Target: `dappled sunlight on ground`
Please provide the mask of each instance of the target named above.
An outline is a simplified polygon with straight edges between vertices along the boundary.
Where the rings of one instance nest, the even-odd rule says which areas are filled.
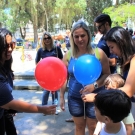
[[[74,135],[74,123],[68,123],[64,120],[71,117],[68,111],[67,100],[66,98],[66,106],[65,107],[66,111],[61,111],[59,106],[58,105],[59,115],[48,115],[44,116],[43,114],[33,113],[16,113],[18,114],[14,117],[15,121],[15,124],[17,129],[18,135]],[[14,90],[13,93],[14,98],[34,104],[41,104],[42,96],[43,91],[27,90]],[[48,102],[48,104],[51,104],[52,102],[51,94],[50,94]],[[66,97],[67,97],[67,92],[65,96]]]

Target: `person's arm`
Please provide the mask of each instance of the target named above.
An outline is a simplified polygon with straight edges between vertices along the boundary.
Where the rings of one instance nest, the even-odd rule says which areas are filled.
[[[101,76],[97,81],[98,86],[100,87],[104,85],[104,83],[103,85],[104,81],[106,78],[107,77],[110,75],[110,68],[108,59],[106,55],[103,50],[99,48],[98,51],[99,49],[100,60],[102,67],[102,74],[101,72],[102,75]]]
[[[56,109],[56,105],[48,106],[40,106],[27,103],[27,102],[16,100],[12,99],[14,100],[12,100],[6,104],[1,106],[1,108],[7,109],[7,110],[11,109],[16,110],[21,112],[36,113],[52,114],[55,114]]]
[[[117,56],[111,53],[108,59],[109,59],[109,65],[112,66],[116,66],[117,62]]]
[[[66,89],[69,76],[68,78],[67,76],[67,79],[62,87],[61,86],[60,93],[60,106],[63,111],[65,110],[65,103],[64,96]],[[66,67],[68,67],[68,59],[67,61],[68,52],[64,55],[63,60],[63,61]]]
[[[58,54],[58,58],[61,59],[63,59],[63,55],[61,50],[60,47],[57,47]]]
[[[109,65],[112,66],[116,66],[117,62],[117,59],[115,58],[108,58],[109,62]]]
[[[39,61],[40,61],[41,57],[40,58],[41,54],[41,50],[43,48],[38,49],[35,60],[35,62],[36,66]]]
[[[98,80],[95,82],[99,85],[97,86],[100,87],[104,85],[103,83],[106,78],[106,76],[107,78],[110,73],[110,70],[109,63],[108,59],[106,55],[102,50],[103,49],[98,49],[100,57],[100,61],[102,66],[102,73],[100,74],[102,74]],[[93,84],[91,84],[86,86],[85,86],[83,90],[81,90],[81,93],[82,95],[90,92],[93,92],[94,90],[95,89]],[[83,99],[84,101],[84,98]],[[88,101],[88,98],[87,99]]]
[[[118,89],[120,89],[126,93],[129,97],[132,97],[134,95],[135,91],[135,56],[134,56],[131,61],[130,64],[130,66],[127,78],[126,77],[125,85],[122,87]]]
[[[92,135],[99,135],[100,132],[102,128],[102,123],[101,122],[97,122],[96,129],[95,127],[94,134]]]

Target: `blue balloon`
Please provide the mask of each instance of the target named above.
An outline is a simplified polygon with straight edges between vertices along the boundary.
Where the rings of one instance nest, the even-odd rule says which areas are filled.
[[[100,61],[93,55],[86,54],[81,56],[76,60],[73,71],[74,73],[74,75],[77,81],[83,85],[93,84],[100,76],[102,69],[102,67]]]

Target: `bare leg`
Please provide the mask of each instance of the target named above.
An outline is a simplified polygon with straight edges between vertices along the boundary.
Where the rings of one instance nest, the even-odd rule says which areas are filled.
[[[127,135],[132,135],[132,124],[125,124]]]
[[[75,125],[75,135],[85,135],[86,119],[83,118],[85,117],[73,117],[73,118]]]
[[[86,118],[87,126],[89,131],[89,135],[93,135],[94,131],[96,127],[97,121],[96,119],[88,118],[89,117]]]

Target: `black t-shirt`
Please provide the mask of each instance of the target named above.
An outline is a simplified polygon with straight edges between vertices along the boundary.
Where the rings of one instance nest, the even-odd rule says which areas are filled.
[[[54,57],[58,57],[60,59],[64,58],[63,57],[63,55],[61,50],[58,46],[49,51],[46,49],[47,50],[43,50],[43,48],[40,48],[37,52],[35,60],[36,63],[38,63],[41,59],[52,56]]]
[[[105,39],[104,41],[104,37],[101,37],[101,38],[98,43],[97,46],[98,48],[102,49],[109,59],[110,58],[116,58],[116,55],[111,54],[108,46],[107,45]],[[110,69],[111,73],[116,73],[116,66],[110,66]]]
[[[4,76],[0,74],[0,106],[2,106],[8,103],[13,100],[13,97],[11,93],[13,88],[12,89],[12,84],[10,83],[13,83],[12,79],[9,75],[7,79],[5,76]],[[3,108],[0,108],[0,119],[2,117],[4,110]]]

